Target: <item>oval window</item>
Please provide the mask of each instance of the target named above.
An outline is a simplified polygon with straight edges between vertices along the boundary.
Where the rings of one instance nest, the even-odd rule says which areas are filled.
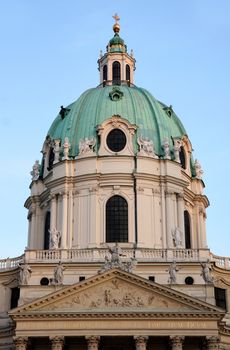
[[[110,131],[107,137],[107,145],[110,150],[114,152],[119,152],[123,150],[125,148],[126,144],[126,137],[123,131],[119,129],[112,129],[114,130]]]

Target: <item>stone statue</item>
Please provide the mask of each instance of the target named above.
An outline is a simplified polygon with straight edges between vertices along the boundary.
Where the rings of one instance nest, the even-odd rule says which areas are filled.
[[[108,248],[111,255],[111,263],[116,264],[116,263],[119,264],[120,262],[120,256],[125,256],[122,253],[122,249],[119,247],[117,243],[116,244],[116,245],[110,248],[109,246]]]
[[[36,160],[32,168],[32,171],[30,173],[32,177],[32,181],[35,181],[39,179],[40,167],[39,160]]]
[[[60,146],[60,141],[61,140],[57,139],[53,141],[53,145],[54,159],[54,164],[55,164],[59,162]]]
[[[176,274],[179,270],[176,265],[176,263],[174,260],[173,262],[170,266],[168,270],[165,270],[169,272],[169,278],[168,283],[172,284],[176,284]]]
[[[19,283],[22,285],[27,285],[31,275],[32,271],[29,265],[25,263],[24,263],[20,265],[19,264],[20,268]]]
[[[125,263],[124,264],[124,270],[130,273],[134,272],[133,271],[133,268],[136,266],[137,262],[137,260],[136,259],[131,257],[131,259]]]
[[[50,236],[50,243],[49,248],[52,249],[58,249],[60,244],[61,234],[56,228],[53,228],[49,230]]]
[[[105,261],[104,263],[98,272],[98,274],[104,273],[104,272],[109,270],[113,268],[117,268],[127,272],[132,273],[133,269],[136,265],[137,263],[136,259],[132,258],[125,262],[122,262],[121,260],[121,256],[126,256],[122,254],[122,249],[118,246],[117,242],[116,245],[112,247],[108,247],[111,256],[110,260],[108,256],[105,256]]]
[[[181,247],[182,247],[182,237],[181,239],[182,235],[180,230],[177,226],[173,232],[172,231],[172,236],[174,245],[176,248]]]
[[[180,163],[180,155],[179,157],[181,146],[182,148],[182,141],[179,139],[174,139],[174,157],[176,162]]]
[[[197,179],[202,179],[203,171],[199,162],[196,158],[194,164],[196,176]]]
[[[60,260],[58,264],[54,269],[54,284],[58,285],[63,284],[63,274],[64,268]]]
[[[171,157],[169,143],[169,142],[168,138],[165,138],[164,141],[163,145],[164,153],[164,159],[169,159],[170,161]]]
[[[146,137],[146,138],[139,136],[137,140],[139,147],[139,155],[150,156],[154,158],[158,158],[155,153],[154,150],[154,146],[153,141]]]
[[[213,283],[213,277],[211,275],[211,271],[212,269],[209,263],[209,260],[207,263],[203,263],[201,264],[202,266],[202,271],[201,275],[206,283]]]
[[[62,160],[67,160],[69,159],[69,155],[70,145],[68,137],[65,137],[63,147],[63,155],[64,153]]]
[[[93,137],[89,139],[88,138],[82,139],[80,139],[79,144],[79,155],[83,155],[90,152],[91,153],[93,153],[93,150],[96,144],[96,139]]]

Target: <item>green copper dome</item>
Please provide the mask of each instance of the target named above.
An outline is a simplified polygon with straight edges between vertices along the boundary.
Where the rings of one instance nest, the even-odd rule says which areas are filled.
[[[136,152],[138,151],[137,136],[147,137],[154,142],[155,152],[159,157],[164,155],[162,147],[165,138],[168,138],[171,150],[173,150],[173,138],[180,138],[186,134],[186,132],[182,124],[171,108],[158,101],[146,90],[135,86],[131,87],[125,86],[109,86],[92,88],[86,91],[74,102],[65,108],[67,111],[64,118],[59,114],[52,124],[48,132],[48,136],[52,139],[60,139],[63,145],[65,137],[68,137],[71,146],[70,153],[70,157],[74,157],[78,155],[79,151],[79,143],[80,139],[95,137],[97,141],[95,149],[98,150],[99,146],[99,141],[97,135],[97,126],[114,115],[118,115],[138,127],[134,140],[134,148]]]

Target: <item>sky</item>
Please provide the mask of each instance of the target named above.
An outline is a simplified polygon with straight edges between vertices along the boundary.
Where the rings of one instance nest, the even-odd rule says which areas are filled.
[[[58,113],[61,105],[67,105],[74,101],[87,89],[99,85],[99,74],[97,68],[97,60],[101,49],[105,51],[106,45],[113,35],[112,27],[114,22],[112,15],[117,12],[120,17],[120,36],[125,40],[129,52],[132,48],[136,59],[135,84],[147,89],[159,100],[172,107],[181,120],[193,145],[194,155],[200,162],[204,171],[205,193],[209,198],[210,206],[207,210],[207,236],[209,248],[217,255],[230,256],[229,221],[230,188],[229,184],[230,156],[229,138],[230,114],[228,103],[230,99],[230,19],[230,0],[115,0],[86,1],[68,0],[9,0],[0,2],[0,11],[1,15],[0,28],[1,51],[0,58],[0,111],[1,165],[0,177],[1,189],[0,212],[0,258],[15,257],[22,254],[27,243],[27,211],[24,207],[24,202],[29,197],[30,172],[36,159],[41,160],[41,149],[50,125]]]

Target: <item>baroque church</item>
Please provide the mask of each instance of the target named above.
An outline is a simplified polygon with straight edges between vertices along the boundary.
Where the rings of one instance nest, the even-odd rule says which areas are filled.
[[[191,142],[182,123],[172,108],[154,98],[150,92],[134,84],[134,74],[136,63],[133,52],[128,52],[126,44],[120,36],[119,16],[115,15],[114,35],[97,61],[101,79],[99,85],[86,91],[74,102],[67,106],[63,106],[51,125],[43,144],[41,162],[36,161],[31,172],[30,196],[25,203],[28,213],[28,243],[23,256],[0,260],[0,349],[37,350],[224,350],[230,349],[230,258],[216,256],[209,250],[206,239],[206,209],[210,204],[204,192],[201,164],[193,158]]]

